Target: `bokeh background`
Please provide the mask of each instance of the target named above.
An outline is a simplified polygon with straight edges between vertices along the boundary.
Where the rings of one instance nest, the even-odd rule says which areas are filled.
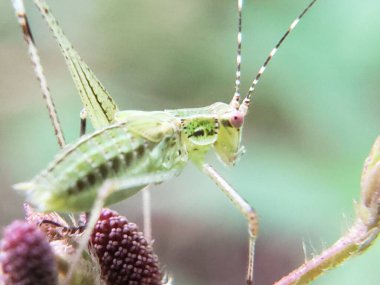
[[[350,225],[354,217],[353,201],[359,198],[359,187],[362,164],[376,136],[380,134],[380,51],[380,2],[375,0],[345,0],[327,1],[321,0],[303,20],[278,53],[257,88],[250,113],[246,120],[243,138],[247,151],[237,166],[227,170],[211,155],[209,159],[220,171],[258,211],[261,227],[257,250],[256,284],[270,284],[304,261],[303,244],[308,259],[334,242]],[[64,30],[86,62],[90,65],[122,109],[159,110],[163,109],[204,106],[216,101],[229,101],[234,91],[236,40],[236,1],[175,1],[171,0],[153,1],[81,1],[51,1],[50,5]],[[196,285],[213,284],[244,284],[246,264],[247,233],[245,220],[208,179],[190,164],[179,178],[152,189],[155,248],[164,267],[175,276],[176,284]],[[12,190],[11,184],[29,179],[44,168],[58,150],[57,145],[10,1],[0,1],[0,227],[15,219],[23,217],[23,198]],[[295,0],[244,1],[242,89],[243,94],[268,53],[298,13],[307,5],[307,1]],[[71,142],[78,138],[80,101],[59,49],[35,8],[27,0],[27,8],[32,28],[67,140]],[[313,284],[379,284],[380,242],[372,249],[319,279]],[[137,196],[114,207],[142,226],[141,195]]]

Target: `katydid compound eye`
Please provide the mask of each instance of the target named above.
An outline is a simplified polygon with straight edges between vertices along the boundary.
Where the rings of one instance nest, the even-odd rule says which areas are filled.
[[[238,111],[234,111],[236,112],[233,112],[231,117],[230,120],[231,125],[236,128],[240,128],[243,125],[244,121],[244,116]]]

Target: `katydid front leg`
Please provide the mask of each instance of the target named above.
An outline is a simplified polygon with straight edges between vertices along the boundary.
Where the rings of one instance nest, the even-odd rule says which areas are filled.
[[[246,279],[248,285],[253,285],[254,269],[254,261],[255,245],[257,237],[258,231],[258,221],[256,213],[254,209],[239,195],[235,189],[225,181],[222,177],[211,165],[207,164],[202,164],[202,171],[215,182],[219,189],[221,190],[246,218],[248,222],[249,242],[248,267]]]

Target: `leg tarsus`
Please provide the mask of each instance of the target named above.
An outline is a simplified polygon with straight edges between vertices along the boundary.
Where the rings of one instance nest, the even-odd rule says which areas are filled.
[[[46,224],[50,225],[54,227],[59,228],[61,233],[65,234],[69,234],[82,233],[85,229],[86,225],[69,226],[63,225],[57,222],[51,220],[43,219],[38,225],[40,226]]]

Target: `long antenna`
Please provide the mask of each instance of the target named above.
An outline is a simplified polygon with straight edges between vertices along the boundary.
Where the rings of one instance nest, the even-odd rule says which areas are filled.
[[[247,96],[244,99],[242,103],[241,110],[244,115],[245,115],[248,109],[250,103],[250,99],[253,92],[260,78],[264,72],[269,63],[278,50],[281,45],[291,32],[297,25],[301,19],[315,3],[318,0],[313,0],[302,12],[292,23],[289,28],[276,45],[271,51],[269,55],[266,59],[264,63],[259,70],[249,89]]]
[[[241,68],[241,57],[242,35],[242,14],[243,0],[238,0],[238,24],[237,45],[236,67],[235,89],[235,92],[230,104],[232,106],[238,109],[240,104],[240,98]]]
[[[30,58],[34,66],[34,70],[42,91],[42,95],[47,107],[50,119],[54,129],[56,137],[61,148],[65,147],[65,141],[62,129],[60,124],[55,106],[50,93],[40,60],[29,25],[24,6],[22,0],[13,0],[12,2],[18,21],[23,33],[24,39],[28,46],[28,50],[30,55]]]

